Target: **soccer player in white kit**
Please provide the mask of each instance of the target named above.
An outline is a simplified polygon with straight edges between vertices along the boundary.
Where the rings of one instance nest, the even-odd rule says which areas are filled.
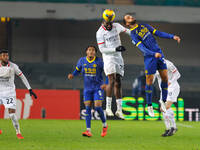
[[[9,116],[12,121],[14,127],[16,131],[17,138],[19,139],[23,139],[24,137],[21,135],[19,123],[15,113],[16,111],[16,94],[14,80],[16,75],[20,77],[24,84],[27,88],[29,90],[30,96],[34,96],[34,98],[37,98],[36,94],[34,93],[29,84],[29,83],[24,75],[17,65],[9,61],[9,57],[8,50],[6,50],[2,49],[1,51],[0,49],[0,105],[2,104],[6,107],[4,108],[8,108]],[[1,134],[3,132],[1,131],[0,131]]]
[[[168,92],[166,104],[166,113],[163,112],[163,117],[166,128],[165,132],[161,135],[164,137],[173,135],[177,130],[176,124],[175,122],[174,113],[171,107],[171,105],[176,102],[177,102],[177,98],[180,92],[180,87],[178,81],[177,81],[180,77],[181,76],[178,70],[174,65],[173,63],[168,60],[165,60],[167,66],[168,76]],[[161,89],[160,85],[161,81],[161,78],[158,72],[156,73],[156,77],[157,79],[159,84],[159,88]],[[163,95],[159,96],[162,97],[162,96]]]
[[[119,34],[123,32],[124,32],[130,35],[130,30],[127,29],[118,23],[113,23],[114,17],[115,19],[115,14],[113,10],[107,9],[106,9],[103,14],[104,21],[103,22],[101,26],[96,33],[96,36],[99,49],[101,51],[104,63],[104,71],[109,81],[108,85],[106,87],[106,114],[109,116],[114,116],[114,115],[111,109],[112,99],[112,93],[114,89],[114,94],[116,98],[117,108],[116,114],[119,118],[124,119],[122,111],[122,96],[121,79],[124,75],[124,62],[122,57],[121,52],[125,51],[125,47],[121,45],[121,42]]]

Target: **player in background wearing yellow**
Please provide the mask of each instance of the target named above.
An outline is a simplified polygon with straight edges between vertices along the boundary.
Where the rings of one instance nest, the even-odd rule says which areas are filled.
[[[104,97],[103,95],[103,91],[101,87],[104,83],[103,82],[103,75],[102,77],[103,69],[103,62],[101,58],[95,56],[97,51],[96,47],[91,45],[86,48],[86,57],[81,57],[79,60],[73,73],[68,75],[68,79],[73,79],[75,75],[76,76],[81,73],[84,79],[84,89],[83,93],[84,97],[84,104],[86,108],[86,118],[85,116],[87,130],[81,134],[84,136],[89,137],[93,136],[92,135],[91,130],[91,112],[92,102],[94,102],[95,109],[99,114],[100,118],[102,121],[103,127],[101,135],[102,137],[106,136],[108,127],[106,122],[106,118],[103,111],[102,106],[102,102]]]
[[[113,90],[116,100],[117,106],[117,110],[115,113],[115,115],[122,119],[124,119],[124,117],[122,111],[122,94],[121,79],[124,75],[124,62],[121,53],[126,50],[124,46],[121,45],[121,42],[119,34],[124,32],[125,33],[130,34],[130,30],[127,29],[118,23],[113,22],[115,15],[114,11],[109,9],[106,9],[103,13],[103,21],[100,27],[96,33],[96,37],[99,49],[102,54],[104,65],[104,71],[109,81],[107,86],[106,87],[106,114],[109,116],[114,116],[114,115],[111,109],[112,100],[112,96]]]

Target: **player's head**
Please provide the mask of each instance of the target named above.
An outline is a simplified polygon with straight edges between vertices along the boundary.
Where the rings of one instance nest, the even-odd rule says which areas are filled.
[[[9,59],[9,57],[8,50],[4,49],[1,49],[0,52],[0,58],[1,62],[5,63],[6,65],[8,63]]]
[[[125,26],[130,27],[130,25],[132,25],[136,24],[136,20],[132,15],[128,14],[126,14],[125,16],[124,14],[123,21],[124,25],[127,25]]]
[[[110,9],[106,9],[106,11],[105,9],[102,15],[104,21],[103,22],[104,27],[109,31],[112,30],[112,24],[115,17],[115,12],[114,11]]]
[[[91,57],[91,58],[95,57],[97,52],[97,48],[95,46],[91,45],[90,45],[85,49],[87,57]]]

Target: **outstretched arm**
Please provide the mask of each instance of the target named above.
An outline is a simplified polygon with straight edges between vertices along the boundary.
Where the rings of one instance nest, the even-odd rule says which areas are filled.
[[[179,36],[172,34],[171,34],[157,30],[151,26],[147,24],[145,26],[148,28],[151,33],[157,36],[163,38],[172,39],[176,40],[179,44],[181,40]]]

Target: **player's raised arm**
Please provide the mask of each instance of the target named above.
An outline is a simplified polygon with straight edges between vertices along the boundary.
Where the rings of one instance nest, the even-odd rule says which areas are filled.
[[[125,33],[129,35],[130,37],[131,31],[120,24],[118,23],[113,24],[116,25],[116,30],[117,28],[118,33]]]
[[[17,65],[15,64],[14,66],[15,74],[20,77],[23,83],[29,91],[31,97],[32,95],[36,100],[37,98],[37,96],[33,91],[27,79]]]
[[[145,25],[149,30],[151,33],[157,36],[162,38],[173,39],[177,41],[179,44],[181,40],[179,36],[172,34],[160,31],[154,28],[148,24],[145,24]]]

